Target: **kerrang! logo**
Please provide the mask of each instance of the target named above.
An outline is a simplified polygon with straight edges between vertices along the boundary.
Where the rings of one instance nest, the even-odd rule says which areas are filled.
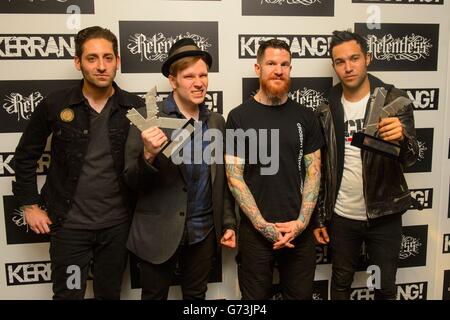
[[[288,96],[293,100],[314,110],[322,103],[327,101],[325,97],[324,98],[324,93],[322,93],[313,89],[308,89],[304,87],[302,90],[298,89],[295,91],[289,93]]]
[[[415,238],[411,236],[406,236],[402,235],[402,240],[400,254],[399,253],[399,258],[403,260],[408,258],[412,256],[415,256],[419,254],[419,249],[422,245],[419,238]]]
[[[422,58],[427,58],[430,54],[430,50],[433,46],[431,40],[419,35],[412,34],[406,35],[402,38],[395,38],[390,34],[388,34],[379,39],[376,35],[368,35],[366,38],[368,44],[369,50],[373,55],[376,60],[385,60],[389,61],[393,59],[398,61],[399,60],[417,61]]]
[[[286,3],[288,5],[296,5],[298,4],[306,6],[312,5],[316,3],[320,3],[322,1],[318,0],[261,0],[261,5],[266,4],[275,4],[282,5]]]
[[[28,96],[24,96],[19,93],[12,93],[4,99],[7,102],[3,104],[3,108],[5,109],[8,114],[17,114],[17,121],[24,120],[29,120],[36,107],[38,103],[42,101],[44,98],[40,92],[34,92]]]
[[[148,37],[141,33],[136,33],[129,38],[127,47],[133,55],[139,54],[141,61],[147,60],[150,61],[161,61],[161,62],[167,58],[170,47],[177,41],[183,38],[192,38],[201,50],[206,51],[211,45],[208,41],[208,39],[199,35],[186,32],[185,36],[181,34],[173,37],[167,37],[162,33],[158,33]]]

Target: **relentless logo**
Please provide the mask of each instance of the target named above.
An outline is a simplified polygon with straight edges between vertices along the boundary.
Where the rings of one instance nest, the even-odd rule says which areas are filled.
[[[449,253],[450,253],[450,234],[444,234],[443,241],[443,252],[444,254]]]
[[[27,124],[32,114],[47,95],[52,91],[70,87],[79,84],[80,80],[23,80],[13,81],[13,80],[0,81],[0,132],[4,133],[15,132],[22,132]]]
[[[290,98],[298,103],[315,110],[320,104],[327,101],[329,90],[332,86],[332,78],[310,78],[307,77],[303,78],[291,78],[291,88],[288,94],[289,98]],[[243,101],[255,95],[259,89],[259,80],[256,78],[243,78]]]
[[[371,71],[437,71],[437,60],[439,48],[439,24],[380,24],[380,29],[369,29],[370,24],[362,23],[355,23],[355,31],[366,38],[369,49],[373,56],[373,60],[370,67]]]
[[[410,35],[406,35],[402,38],[395,38],[391,33],[380,38],[375,35],[368,35],[366,38],[368,44],[369,52],[372,53],[374,59],[379,60],[400,60],[417,61],[420,59],[424,59],[430,55],[430,50],[432,46],[431,40],[419,35],[412,34]]]
[[[219,71],[219,59],[218,52],[219,48],[218,37],[218,22],[182,22],[178,21],[174,22],[166,21],[161,22],[151,21],[119,21],[120,41],[120,46],[122,57],[121,69],[125,73],[144,73],[151,72],[160,73],[162,63],[167,59],[169,50],[175,42],[183,38],[190,38],[195,41],[199,48],[210,53],[213,61],[210,71],[215,72]],[[148,30],[152,30],[150,34]]]
[[[75,52],[75,35],[56,35],[52,34],[36,35],[10,35],[0,34],[0,59],[16,60],[21,59],[72,59]]]
[[[40,262],[17,263],[5,264],[6,273],[7,279],[7,285],[10,286],[23,285],[30,284],[51,283],[51,265],[50,261],[44,261]]]
[[[418,225],[416,226],[407,226],[403,227],[402,232],[402,240],[400,249],[399,258],[398,264],[399,268],[409,267],[426,266],[427,247],[428,225]]]
[[[5,225],[6,231],[6,240],[8,245],[15,244],[38,243],[49,242],[49,235],[37,234],[30,230],[24,218],[23,211],[19,209],[19,205],[16,200],[14,196],[5,195],[7,196],[3,196],[4,216]]]
[[[405,168],[405,172],[409,173],[418,172],[431,172],[432,168],[433,143],[434,130],[433,128],[416,128],[416,134],[419,146],[419,151],[418,158],[415,164],[412,166]]]
[[[19,209],[14,209],[13,213],[12,222],[18,227],[24,227],[26,228],[26,232],[28,232],[28,225],[26,222],[24,215],[24,211]]]
[[[208,108],[210,110],[218,113],[223,114],[223,92],[221,91],[208,91],[205,96],[205,100],[204,102],[205,104]],[[166,99],[170,92],[158,92],[156,98],[158,102],[163,100]],[[145,98],[146,93],[140,92],[136,94],[143,98]]]
[[[327,100],[324,96],[324,93],[318,91],[313,89],[309,89],[304,87],[302,90],[298,89],[294,91],[289,92],[288,96],[293,100],[314,110],[322,103],[327,102]]]
[[[419,282],[415,283],[399,284],[397,286],[397,300],[427,300],[427,288],[428,282]],[[374,300],[374,288],[354,288],[351,294],[351,300]]]
[[[290,16],[334,16],[334,0],[242,0],[242,14],[245,15]]]
[[[23,96],[19,93],[11,93],[9,96],[5,97],[6,103],[3,104],[3,109],[5,109],[8,114],[13,114],[17,116],[17,121],[25,120],[29,120],[29,119],[34,111],[37,104],[43,100],[43,95],[39,92],[35,92],[27,96]]]
[[[413,5],[418,4],[422,4],[427,5],[425,4],[434,5],[442,5],[444,0],[352,0],[352,3],[366,3],[375,4],[373,3],[381,4],[385,4],[383,3],[390,4],[409,4]]]
[[[209,43],[208,39],[197,34],[192,34],[188,32],[184,34],[180,34],[176,36],[171,36],[167,37],[162,33],[155,34],[147,37],[145,34],[134,34],[129,38],[127,47],[132,54],[140,56],[140,61],[148,60],[149,61],[158,61],[163,62],[168,56],[169,49],[174,43],[183,38],[189,38],[193,39],[201,50],[207,51],[211,47],[211,43]]]
[[[5,1],[5,0],[0,2],[0,13],[28,13],[35,14],[39,13],[56,14],[63,14],[68,13],[68,8],[76,6],[81,14],[94,14],[94,0],[11,0]]]
[[[417,161],[421,161],[425,159],[425,151],[429,150],[428,149],[426,146],[426,143],[421,141],[418,141],[419,151],[419,153]]]
[[[410,209],[431,209],[432,207],[433,195],[433,191],[432,187],[427,189],[410,189],[411,195],[413,199]]]
[[[255,58],[261,41],[265,41],[273,38],[285,41],[290,47],[292,58],[329,58],[329,53],[328,51],[331,40],[331,36],[327,35],[239,35],[239,58],[244,59],[248,59]]]
[[[14,166],[14,153],[9,152],[7,153],[0,153],[0,177],[11,177],[15,175]],[[38,175],[46,175],[50,164],[50,153],[45,151],[39,160],[38,159],[37,166],[37,171],[36,171]]]
[[[420,241],[420,239],[409,236],[402,235],[401,249],[400,250],[399,258],[403,260],[408,258],[412,256],[416,256],[420,254],[419,249],[422,245]]]
[[[439,88],[434,88],[432,89],[403,89],[407,94],[409,98],[413,101],[414,111],[428,110],[438,110],[439,94]]]

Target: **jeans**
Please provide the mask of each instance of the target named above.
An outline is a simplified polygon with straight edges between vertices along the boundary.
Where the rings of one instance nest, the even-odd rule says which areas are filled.
[[[84,299],[87,278],[92,264],[93,278],[93,288],[95,299],[118,300],[120,296],[123,273],[125,269],[128,252],[125,246],[128,235],[130,223],[126,222],[112,227],[96,230],[69,229],[58,226],[51,229],[50,252],[53,288],[53,300]]]
[[[273,275],[275,263],[277,264],[280,278],[280,288],[283,299],[290,300],[311,300],[312,296],[316,259],[316,252],[311,230],[309,227],[292,242],[295,246],[294,248],[285,248],[278,250],[274,250],[272,244],[251,225],[245,222],[241,222],[239,233],[239,251],[236,259],[238,264],[238,276],[239,284],[243,300],[266,300],[271,298],[273,294]]]
[[[354,274],[357,268],[363,242],[365,243],[370,265],[379,266],[381,274],[379,288],[375,288],[375,299],[396,299],[397,291],[395,284],[398,262],[402,238],[402,225],[401,214],[395,214],[367,221],[360,221],[344,218],[334,213],[329,227],[330,245],[332,256],[331,299],[336,300],[346,300],[350,299],[351,291],[351,285],[353,281]]]

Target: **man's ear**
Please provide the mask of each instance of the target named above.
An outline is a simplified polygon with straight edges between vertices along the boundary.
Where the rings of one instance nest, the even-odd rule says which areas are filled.
[[[79,57],[75,56],[74,58],[74,62],[75,68],[79,71],[81,71],[81,61]]]
[[[116,69],[119,70],[120,70],[121,63],[121,59],[119,55],[116,57],[117,61],[117,65]]]
[[[366,56],[366,67],[369,67],[370,63],[371,65],[372,59],[372,55],[371,53],[367,53]]]
[[[261,68],[259,64],[257,63],[254,64],[254,69],[257,76],[259,77],[261,73]]]
[[[177,84],[176,79],[173,75],[169,75],[168,80],[169,78],[169,82],[172,88],[172,90],[175,90],[177,88]]]

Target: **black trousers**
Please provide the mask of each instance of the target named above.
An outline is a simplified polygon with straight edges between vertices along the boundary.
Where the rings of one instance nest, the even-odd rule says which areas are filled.
[[[370,265],[374,265],[379,267],[381,273],[379,289],[375,287],[375,299],[395,299],[397,291],[395,284],[398,262],[402,238],[402,223],[400,214],[391,215],[368,221],[360,221],[344,218],[334,213],[329,227],[330,245],[332,252],[332,268],[331,291],[331,299],[338,300],[346,300],[350,299],[351,291],[351,285],[353,281],[354,274],[357,268],[363,242],[365,243]]]
[[[120,299],[121,286],[128,253],[125,245],[128,235],[130,223],[126,222],[112,227],[96,230],[67,229],[60,226],[51,229],[50,252],[54,299],[83,299],[85,295],[86,283],[91,265],[93,273],[93,291],[96,299],[107,299],[111,300]]]
[[[139,261],[140,273],[140,282],[142,289],[141,300],[167,300],[170,286],[174,279],[176,270],[179,269],[183,300],[204,300],[206,294],[208,281],[213,265],[214,258],[216,257],[216,239],[214,230],[212,230],[204,240],[198,243],[191,245],[181,245],[173,256],[167,261],[161,264],[153,264],[143,260]],[[179,264],[177,269],[177,262]]]
[[[273,250],[273,245],[256,230],[253,226],[246,222],[241,222],[239,233],[239,251],[237,256],[239,284],[243,300],[266,300],[271,298],[273,294],[273,274],[275,263],[277,263],[280,279],[280,288],[283,299],[290,300],[312,300],[312,295],[316,261],[316,251],[311,230],[309,227],[293,241],[295,248],[285,248],[278,250]]]

